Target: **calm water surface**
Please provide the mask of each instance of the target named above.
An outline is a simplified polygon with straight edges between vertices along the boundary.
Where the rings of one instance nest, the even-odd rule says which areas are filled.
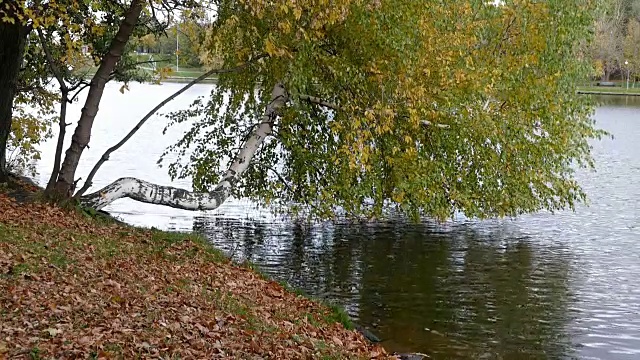
[[[133,224],[179,230],[193,230],[206,234],[213,243],[237,259],[250,259],[271,275],[301,288],[310,294],[335,301],[345,306],[354,318],[382,338],[386,347],[393,351],[419,351],[440,359],[640,359],[640,98],[606,97],[596,114],[598,125],[614,134],[614,138],[593,143],[599,171],[580,173],[580,179],[591,200],[591,206],[553,215],[544,213],[504,221],[475,221],[462,218],[443,224],[427,222],[416,225],[399,219],[371,224],[325,224],[306,226],[281,220],[245,201],[231,200],[216,211],[194,213],[121,200],[106,209]],[[153,106],[181,85],[131,85],[131,92],[122,95],[114,83],[108,87],[95,125],[90,149],[85,151],[78,176],[84,177],[105,149],[117,141]],[[190,188],[189,181],[170,182],[166,172],[155,164],[162,151],[184,131],[184,126],[162,137],[164,118],[156,117],[105,164],[95,180],[95,187],[101,187],[121,176],[136,176],[159,183]],[[208,94],[209,86],[195,87],[166,110],[183,108],[197,96]],[[45,144],[42,166],[51,164],[53,144]],[[78,118],[81,105],[72,106],[70,118]],[[40,181],[45,182],[49,169],[42,167]]]

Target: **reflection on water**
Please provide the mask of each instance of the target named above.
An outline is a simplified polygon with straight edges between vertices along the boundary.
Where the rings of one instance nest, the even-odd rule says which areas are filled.
[[[484,227],[478,231],[471,225],[463,224],[444,227],[432,224],[409,224],[400,220],[374,224],[346,224],[305,227],[294,224],[273,225],[227,219],[197,218],[193,229],[208,234],[212,242],[234,256],[256,261],[266,273],[290,283],[317,297],[335,300],[346,307],[352,316],[384,339],[384,345],[391,349],[402,351],[420,351],[431,354],[436,358],[479,359],[485,358],[536,359],[547,356],[556,358],[569,353],[571,347],[567,331],[571,312],[567,309],[571,299],[568,278],[570,257],[565,248],[552,244],[538,244],[528,237],[519,238],[517,232],[511,233],[501,225]]]
[[[476,221],[461,219],[443,224],[428,223],[410,224],[398,218],[372,224],[322,224],[307,226],[277,219],[264,210],[257,210],[248,202],[231,200],[214,212],[194,213],[121,200],[106,209],[133,224],[203,232],[216,245],[238,260],[249,259],[276,278],[286,281],[312,295],[336,301],[345,306],[353,317],[380,337],[391,351],[421,351],[437,359],[640,359],[640,222],[640,97],[616,97],[606,96],[596,114],[598,125],[614,134],[615,140],[606,139],[592,144],[599,171],[580,173],[580,179],[591,200],[591,207],[579,207],[576,212],[544,213],[526,216],[514,221]],[[176,83],[157,86],[133,84],[128,95],[120,96],[118,84],[110,84],[95,124],[90,148],[85,151],[78,175],[83,178],[104,150],[118,140],[149,109],[180,86]],[[185,128],[175,129],[162,138],[163,118],[155,117],[120,151],[103,168],[95,181],[96,189],[122,176],[136,176],[159,183],[190,188],[188,179],[171,183],[164,169],[157,168],[155,162],[166,146],[178,138]],[[209,86],[195,86],[165,111],[186,107],[197,95],[206,95]],[[41,183],[47,179],[55,144],[53,140],[44,146]],[[81,104],[73,104],[70,119],[79,116]]]
[[[618,96],[596,95],[592,95],[597,101],[600,106],[630,107],[640,108],[640,96]]]

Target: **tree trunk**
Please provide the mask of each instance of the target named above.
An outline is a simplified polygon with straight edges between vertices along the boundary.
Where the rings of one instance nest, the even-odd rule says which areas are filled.
[[[124,19],[111,43],[107,54],[103,57],[99,67],[91,82],[88,94],[80,119],[73,135],[71,145],[67,150],[58,177],[54,190],[57,196],[70,197],[73,193],[75,185],[74,177],[82,152],[89,142],[93,123],[98,111],[103,92],[110,75],[116,66],[134,29],[143,8],[143,0],[133,0],[125,15]]]
[[[260,56],[236,67],[225,69],[214,69],[210,70],[191,81],[186,85],[165,99],[145,115],[131,131],[119,142],[106,151],[90,172],[82,187],[74,196],[74,198],[80,198],[92,184],[93,178],[104,162],[108,161],[110,154],[117,150],[129,140],[142,126],[150,118],[158,111],[168,103],[183,93],[196,84],[204,80],[209,76],[213,74],[220,74],[234,72],[246,67],[252,62],[264,57]]]
[[[64,88],[65,89],[61,89],[61,101],[60,105],[59,126],[59,132],[57,141],[53,167],[49,180],[46,187],[46,191],[50,192],[53,191],[60,169],[61,158],[64,144],[64,140],[66,135],[66,122],[67,106],[69,101],[68,94],[68,89]]]
[[[122,198],[130,198],[138,201],[188,210],[212,210],[217,208],[229,197],[231,189],[240,177],[246,170],[255,153],[266,137],[271,134],[273,125],[279,113],[279,109],[283,107],[289,98],[282,84],[278,83],[274,87],[271,95],[271,99],[265,110],[260,123],[254,130],[251,135],[246,141],[214,190],[210,192],[200,193],[187,191],[187,190],[153,184],[134,178],[122,178],[94,193],[81,197],[80,202],[84,205],[99,210],[116,200]]]
[[[69,93],[70,91],[66,84],[64,77],[53,56],[50,50],[46,39],[41,29],[36,29],[37,33],[50,68],[58,82],[61,94],[59,120],[59,131],[54,160],[53,169],[46,187],[47,194],[51,194],[57,180],[60,168],[63,146],[66,133],[66,124],[67,106],[69,102]]]
[[[6,165],[6,154],[8,138],[11,131],[13,102],[17,91],[18,79],[20,68],[24,54],[27,37],[30,28],[17,21],[13,24],[0,20],[0,182],[7,181],[8,171]]]

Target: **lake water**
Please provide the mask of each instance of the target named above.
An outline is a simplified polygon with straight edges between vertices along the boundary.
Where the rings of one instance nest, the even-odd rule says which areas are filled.
[[[607,139],[592,144],[599,171],[579,174],[581,182],[590,197],[591,206],[553,215],[545,213],[525,216],[516,220],[475,221],[462,218],[443,224],[432,223],[412,224],[399,219],[370,224],[324,224],[305,226],[281,220],[245,201],[231,200],[215,211],[194,213],[122,200],[105,209],[130,223],[172,230],[191,230],[205,233],[211,241],[236,259],[249,259],[275,278],[286,281],[312,295],[335,301],[345,306],[357,322],[371,329],[390,351],[419,351],[438,359],[639,359],[640,354],[640,98],[607,97],[596,113],[598,125],[614,134],[615,140]],[[116,142],[153,106],[181,86],[177,84],[151,85],[132,84],[130,93],[120,94],[118,85],[111,83],[106,91],[94,129],[90,147],[85,152],[77,175],[84,178],[104,150]],[[96,189],[122,176],[134,176],[163,184],[190,188],[189,181],[170,182],[165,170],[157,168],[156,161],[166,146],[172,143],[185,128],[177,129],[162,137],[164,118],[155,117],[102,167],[95,181]],[[196,86],[164,110],[183,108],[197,96],[208,94],[209,86]],[[51,141],[44,145],[40,182],[44,183],[48,177],[55,144]],[[81,105],[73,104],[68,119],[78,119]]]

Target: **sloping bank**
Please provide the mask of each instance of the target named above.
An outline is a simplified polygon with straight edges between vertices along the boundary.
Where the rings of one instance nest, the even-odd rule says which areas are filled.
[[[198,236],[136,228],[103,221],[35,202],[19,203],[8,196],[6,187],[0,194],[0,358],[46,359],[51,358],[158,358],[203,359],[219,358],[242,359],[372,359],[393,358],[382,348],[367,342],[361,334],[343,328],[338,313],[323,305],[291,292],[247,267],[234,265]]]

